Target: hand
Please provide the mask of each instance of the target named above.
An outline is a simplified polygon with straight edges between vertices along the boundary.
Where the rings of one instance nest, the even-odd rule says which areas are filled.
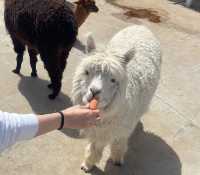
[[[89,109],[89,105],[85,106],[74,106],[66,109],[62,111],[65,117],[64,129],[65,128],[70,128],[79,129],[91,127],[95,125],[100,119],[99,114],[99,110],[93,110]]]

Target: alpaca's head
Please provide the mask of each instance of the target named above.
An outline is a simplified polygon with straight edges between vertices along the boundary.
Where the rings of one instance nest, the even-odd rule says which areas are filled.
[[[79,0],[76,2],[74,3],[76,4],[81,7],[82,7],[89,13],[94,12],[98,12],[99,10],[99,9],[96,5],[95,1],[93,0]]]
[[[73,99],[76,104],[87,104],[93,98],[98,99],[98,108],[102,111],[110,111],[110,110],[114,111],[119,110],[119,106],[123,104],[125,98],[127,81],[126,67],[126,63],[122,61],[120,57],[113,56],[105,53],[96,53],[83,59],[76,71],[73,82],[73,86],[72,93]]]
[[[96,5],[95,1],[93,0],[78,0],[78,1],[74,3],[77,5],[75,9],[75,17],[77,21],[78,25],[79,28],[85,21],[88,17],[90,13],[94,12],[98,12],[99,10],[99,9]]]

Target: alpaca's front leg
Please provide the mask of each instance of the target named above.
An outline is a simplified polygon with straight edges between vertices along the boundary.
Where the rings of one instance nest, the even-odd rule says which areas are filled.
[[[111,145],[111,151],[110,160],[112,161],[114,165],[121,166],[123,164],[124,160],[124,156],[127,151],[128,147],[128,139],[126,138],[122,138],[115,140]]]
[[[16,60],[17,60],[16,70],[15,68],[13,71],[14,73],[19,74],[20,74],[21,67],[23,60],[24,53],[25,49],[25,45],[18,39],[14,36],[12,34],[11,37],[13,42],[14,48],[14,49],[17,54]]]
[[[86,147],[85,154],[85,159],[81,166],[81,169],[86,172],[88,172],[93,168],[96,163],[100,161],[102,154],[102,152],[104,147],[102,144],[101,146],[96,143],[91,143]]]
[[[37,71],[36,67],[37,59],[37,51],[34,49],[28,48],[28,51],[30,59],[30,64],[32,69],[31,76],[33,77],[37,77]]]
[[[61,89],[62,83],[61,84],[62,78],[62,74],[60,70],[59,65],[55,62],[54,64],[50,62],[50,63],[46,65],[47,70],[51,80],[51,84],[48,85],[49,88],[52,88],[53,92],[53,93],[49,95],[49,99],[53,100],[54,99],[56,98],[59,93]]]

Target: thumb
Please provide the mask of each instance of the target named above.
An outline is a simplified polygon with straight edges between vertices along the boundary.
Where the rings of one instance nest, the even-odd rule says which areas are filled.
[[[80,108],[85,109],[89,109],[89,104],[85,104],[87,105],[83,105],[79,106]]]
[[[90,106],[88,102],[85,106],[86,108],[90,108],[88,107]]]

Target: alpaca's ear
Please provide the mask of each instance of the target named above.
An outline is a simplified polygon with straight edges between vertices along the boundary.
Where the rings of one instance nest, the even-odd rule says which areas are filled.
[[[86,2],[83,0],[80,0],[73,2],[78,5],[83,4]]]
[[[87,54],[92,52],[96,50],[96,46],[95,41],[91,33],[88,33],[86,37],[87,38],[86,41],[86,51],[85,51]]]
[[[79,5],[80,3],[80,1],[76,1],[73,3]]]
[[[125,54],[125,60],[126,64],[130,62],[129,61],[133,58],[135,54],[135,50],[133,49],[129,51]]]
[[[121,63],[125,66],[127,65],[134,56],[135,54],[135,50],[132,50],[128,51],[125,55],[121,56],[119,56],[120,58]]]

